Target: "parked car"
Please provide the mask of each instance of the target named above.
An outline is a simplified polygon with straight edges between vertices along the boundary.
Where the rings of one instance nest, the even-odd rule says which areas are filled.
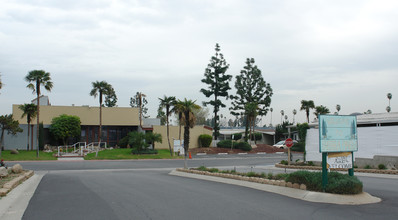
[[[280,141],[273,145],[275,147],[282,149],[287,149],[287,146],[285,144],[285,140],[281,141]],[[293,144],[299,143],[295,140],[293,140]]]

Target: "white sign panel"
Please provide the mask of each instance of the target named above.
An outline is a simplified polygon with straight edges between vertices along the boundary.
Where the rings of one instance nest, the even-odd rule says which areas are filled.
[[[328,169],[339,168],[346,168],[351,169],[352,167],[352,153],[350,152],[343,152],[339,153],[328,153],[327,162]]]
[[[178,151],[180,155],[183,155],[185,151],[184,150],[183,144],[184,142],[182,139],[180,144],[180,140],[174,140],[174,147],[173,149],[174,153],[178,153]]]

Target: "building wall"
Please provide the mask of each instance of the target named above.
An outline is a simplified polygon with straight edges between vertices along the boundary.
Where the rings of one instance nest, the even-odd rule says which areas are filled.
[[[53,118],[58,116],[62,114],[73,115],[80,117],[81,125],[99,125],[99,107],[79,106],[40,106],[40,121],[45,125],[50,125]],[[102,124],[110,126],[139,126],[139,108],[123,107],[102,107]],[[15,120],[18,120],[20,124],[27,124],[26,117],[20,118],[23,112],[17,107],[20,105],[13,105],[13,116]],[[32,123],[36,123],[36,119],[34,119]]]
[[[27,146],[27,142],[28,126],[27,124],[23,125],[20,125],[24,132],[18,133],[14,136],[12,135],[8,135],[6,131],[5,130],[4,137],[4,149],[6,150],[17,149],[21,149],[26,150]],[[33,128],[33,144],[35,150],[36,142],[36,125],[34,125]],[[32,130],[30,130],[29,145],[31,149],[31,147]]]
[[[358,151],[354,153],[354,158],[367,158],[372,159],[375,155],[390,156],[398,156],[398,144],[395,140],[398,133],[398,126],[384,126],[379,127],[357,127],[358,137]],[[308,161],[321,161],[323,156],[319,152],[319,129],[307,129],[306,146],[306,157]]]
[[[201,134],[205,134],[212,135],[212,131],[208,129],[204,128],[204,126],[195,126],[194,128],[190,129],[190,141],[189,148],[196,148],[199,146],[198,139]],[[167,130],[167,126],[159,126],[155,125],[157,126],[153,126],[153,131],[154,133],[158,133],[162,135],[162,143],[157,143],[155,144],[155,148],[160,149],[168,149]],[[169,126],[170,138],[170,143],[173,149],[173,139],[178,140],[179,138],[179,126]],[[184,133],[184,127],[181,127],[181,139],[183,139]]]

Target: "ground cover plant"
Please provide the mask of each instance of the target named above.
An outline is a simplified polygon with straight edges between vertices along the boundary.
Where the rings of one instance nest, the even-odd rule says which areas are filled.
[[[86,160],[111,160],[130,159],[180,159],[183,157],[170,156],[170,153],[168,149],[159,149],[157,150],[157,154],[132,154],[132,149],[122,148],[121,149],[103,150],[98,152],[98,156],[96,158],[96,152],[87,154],[84,158]]]
[[[4,150],[1,157],[5,162],[10,161],[15,161],[34,160],[57,160],[57,158],[52,155],[55,153],[49,152],[40,152],[40,156],[41,157],[37,158],[36,153],[36,151],[33,151],[19,150],[19,154],[11,154],[11,150]]]
[[[195,168],[196,170],[212,172],[213,173],[219,172],[220,173],[226,173],[243,176],[264,178],[278,180],[283,180],[287,182],[302,184],[306,185],[307,190],[314,191],[322,192],[322,172],[297,171],[289,174],[285,173],[281,173],[275,175],[271,173],[257,173],[253,172],[243,173],[237,172],[234,170],[219,170],[216,168],[207,168],[202,166],[198,168]],[[339,173],[340,172],[328,172],[328,183],[325,192],[329,193],[340,194],[360,194],[363,190],[363,185],[361,181],[357,177]]]

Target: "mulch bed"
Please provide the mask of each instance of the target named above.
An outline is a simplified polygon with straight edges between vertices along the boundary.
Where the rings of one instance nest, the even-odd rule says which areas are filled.
[[[250,151],[249,152],[238,149],[232,149],[214,147],[204,148],[193,148],[188,150],[193,154],[202,153],[211,154],[226,153],[231,154],[246,153],[251,154],[264,153],[262,152],[268,153],[283,152],[287,152],[287,149],[279,149],[279,148],[264,144],[257,144],[255,148],[254,148]]]

